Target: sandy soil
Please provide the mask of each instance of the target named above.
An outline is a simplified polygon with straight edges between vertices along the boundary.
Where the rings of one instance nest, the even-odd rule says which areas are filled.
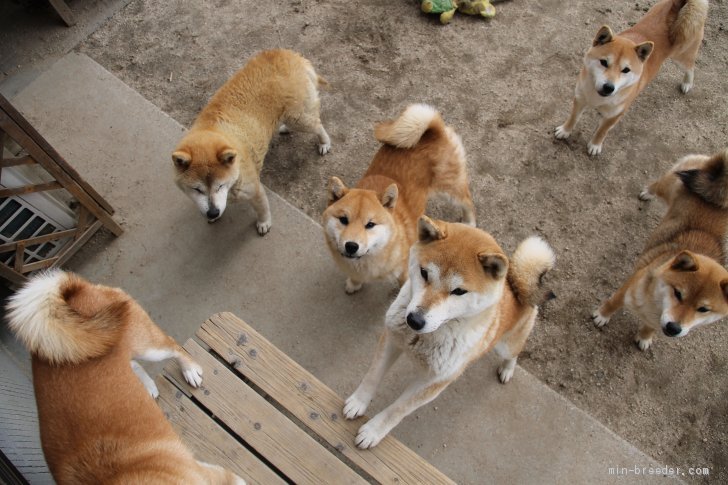
[[[608,137],[601,157],[589,158],[585,146],[598,121],[594,113],[586,114],[568,142],[556,142],[551,133],[567,116],[581,58],[600,25],[607,23],[619,31],[634,23],[653,2],[525,0],[501,3],[492,22],[458,15],[449,26],[441,26],[436,19],[420,13],[416,0],[367,2],[299,0],[264,2],[218,0],[205,2],[134,0],[80,48],[181,123],[188,125],[212,93],[257,50],[285,46],[302,52],[332,84],[321,100],[324,123],[333,139],[333,151],[322,159],[315,153],[315,136],[296,134],[274,139],[263,171],[263,182],[317,220],[324,206],[326,180],[333,174],[352,184],[361,176],[377,146],[372,136],[372,123],[396,115],[407,103],[424,101],[437,106],[462,137],[469,156],[469,168],[480,228],[490,231],[509,252],[523,238],[536,232],[549,240],[560,258],[549,282],[558,298],[547,305],[520,361],[526,369],[662,463],[671,466],[708,466],[715,481],[728,482],[728,400],[728,330],[723,322],[699,330],[678,341],[659,336],[651,350],[641,353],[631,342],[637,323],[634,317],[620,312],[604,330],[594,329],[588,316],[594,307],[622,283],[663,210],[659,202],[645,203],[636,199],[641,187],[668,169],[676,158],[690,152],[713,152],[726,146],[728,138],[727,78],[728,52],[728,1],[712,0],[704,44],[698,61],[695,90],[685,97],[677,90],[682,73],[670,62]]]

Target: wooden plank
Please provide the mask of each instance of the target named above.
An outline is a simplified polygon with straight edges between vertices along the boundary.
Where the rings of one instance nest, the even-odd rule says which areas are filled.
[[[17,273],[12,269],[6,265],[0,263],[0,276],[13,284],[17,286],[21,286],[27,282],[27,277],[21,274]]]
[[[193,389],[174,377],[181,375],[176,361],[171,361],[165,369],[179,389],[185,391],[227,425],[244,441],[264,457],[286,476],[298,484],[345,483],[366,483],[362,478],[300,428],[194,341],[190,340],[185,345],[185,349],[204,370],[203,383],[199,389]]]
[[[15,123],[25,133],[25,138],[29,138],[34,141],[55,164],[66,173],[69,178],[79,185],[84,191],[90,195],[93,200],[110,214],[114,214],[114,209],[102,196],[98,194],[92,186],[87,183],[45,139],[15,108],[5,97],[0,94],[0,113],[4,111],[7,117]],[[33,156],[22,143],[20,143],[32,157]],[[36,161],[40,163],[35,156]]]
[[[27,247],[51,241],[58,239],[62,239],[66,237],[71,237],[75,235],[78,229],[70,229],[68,230],[62,231],[46,234],[46,235],[29,238],[21,241],[12,242],[0,245],[0,254],[9,251],[14,250],[19,243],[23,242]]]
[[[360,420],[348,421],[341,414],[344,402],[339,396],[259,334],[251,327],[231,313],[219,313],[207,320],[197,332],[197,336],[238,371],[278,402],[324,440],[337,449],[353,462],[382,483],[454,483],[445,475],[393,437],[388,436],[376,447],[370,450],[360,450],[354,446],[353,440],[364,421]]]
[[[209,463],[225,467],[242,477],[249,484],[282,484],[286,482],[216,423],[183,393],[176,388],[169,380],[161,376],[156,379],[156,383],[160,392],[158,403],[172,425],[185,443],[189,446],[196,458]]]
[[[23,266],[20,272],[24,274],[50,267],[52,267],[57,264],[58,258],[56,257],[51,258],[24,265]]]
[[[71,10],[63,0],[48,0],[50,4],[66,25],[68,28],[76,24],[76,20]]]
[[[4,168],[17,166],[24,165],[34,164],[35,160],[29,156],[22,156],[24,157],[12,158],[6,158],[0,159],[0,167]],[[2,144],[0,142],[0,149],[2,148]]]
[[[62,189],[64,187],[59,182],[55,181],[39,184],[34,184],[11,188],[0,189],[0,197],[7,197],[45,191]]]

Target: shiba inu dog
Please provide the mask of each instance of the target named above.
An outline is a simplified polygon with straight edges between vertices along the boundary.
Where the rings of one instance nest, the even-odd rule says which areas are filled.
[[[475,211],[468,185],[465,154],[460,138],[443,120],[440,114],[431,106],[413,103],[397,119],[378,124],[375,128],[375,136],[382,144],[366,172],[355,188],[348,188],[338,177],[332,177],[329,184],[328,206],[323,215],[323,224],[326,242],[336,263],[347,275],[346,292],[350,294],[359,290],[363,283],[378,279],[397,279],[400,285],[407,279],[407,254],[417,235],[417,219],[424,213],[429,196],[436,193],[445,194],[463,210],[463,219],[466,224],[475,226]]]
[[[92,284],[76,275],[57,270],[34,277],[19,291],[11,297],[7,306],[9,326],[31,352],[34,388],[37,403],[42,447],[50,470],[58,484],[107,483],[194,483],[245,484],[243,480],[227,470],[197,461],[179,438],[151,396],[159,395],[154,382],[132,358],[157,361],[172,357],[178,361],[188,383],[196,388],[201,384],[202,370],[175,342],[153,323],[145,311],[128,295],[119,289]]]
[[[693,328],[716,321],[728,315],[728,271],[723,267],[727,262],[725,240],[728,229],[728,150],[710,157],[702,155],[690,155],[680,159],[672,169],[640,193],[640,199],[648,200],[657,195],[669,205],[666,215],[652,234],[635,266],[633,274],[592,316],[597,327],[605,325],[616,311],[625,306],[639,317],[641,324],[635,340],[641,350],[649,349],[655,332],[661,329],[664,334],[671,337],[685,336]]]
[[[350,420],[364,414],[387,370],[403,352],[413,359],[419,370],[418,374],[399,398],[360,428],[354,443],[361,448],[374,447],[408,414],[434,399],[476,359],[493,348],[505,360],[498,370],[501,383],[507,383],[513,375],[517,357],[534,325],[543,296],[540,287],[542,277],[555,265],[555,256],[551,248],[539,237],[528,238],[519,245],[510,260],[492,237],[483,231],[462,224],[437,221],[422,216],[419,221],[419,241],[411,248],[409,258],[409,276],[386,315],[384,332],[379,342],[372,364],[356,391],[346,400],[343,413]]]
[[[707,18],[708,0],[662,0],[656,4],[632,27],[616,35],[608,26],[601,27],[584,58],[584,63],[577,81],[571,114],[565,123],[555,129],[555,138],[562,139],[569,137],[583,111],[588,107],[596,108],[603,119],[588,145],[589,156],[601,154],[603,142],[608,132],[621,118],[637,96],[657,74],[663,62],[668,58],[675,60],[685,71],[681,87],[683,93],[688,93],[693,86],[695,60],[704,35],[704,24]]]
[[[270,141],[275,130],[286,132],[290,129],[318,134],[318,150],[322,156],[330,150],[330,139],[320,120],[320,102],[317,87],[327,82],[317,75],[310,62],[298,54],[288,50],[269,50],[254,57],[216,92],[178,145],[172,156],[176,173],[176,183],[197,205],[210,223],[215,221],[224,213],[229,195],[250,201],[257,215],[256,227],[259,235],[265,235],[271,227],[271,216],[267,196],[260,182],[260,174]]]

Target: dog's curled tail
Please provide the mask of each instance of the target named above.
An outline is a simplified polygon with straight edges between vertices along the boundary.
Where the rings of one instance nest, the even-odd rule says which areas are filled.
[[[428,130],[436,130],[444,132],[445,126],[443,119],[437,110],[431,106],[424,104],[412,104],[406,108],[402,114],[396,119],[380,123],[375,126],[375,137],[379,142],[399,148],[410,148],[414,147]]]
[[[673,4],[673,8],[678,10],[677,16],[669,28],[669,39],[673,44],[678,45],[683,43],[698,36],[706,21],[709,5],[708,0],[674,0]]]
[[[685,170],[676,172],[676,174],[681,180],[688,191],[693,193],[705,201],[711,204],[724,209],[728,209],[728,148],[709,158],[700,169]]]
[[[91,315],[80,315],[74,300],[86,296],[81,294],[90,284],[75,275],[58,270],[52,270],[34,277],[23,287],[10,298],[6,307],[9,326],[33,355],[54,365],[78,364],[86,360],[106,354],[117,340],[121,328],[121,324],[130,308],[130,298],[123,298],[106,306],[101,310]]]
[[[535,236],[531,236],[520,243],[510,259],[509,280],[519,302],[525,305],[534,306],[541,304],[545,296],[542,292],[541,287],[543,276],[554,267],[556,258],[552,249],[542,238]]]

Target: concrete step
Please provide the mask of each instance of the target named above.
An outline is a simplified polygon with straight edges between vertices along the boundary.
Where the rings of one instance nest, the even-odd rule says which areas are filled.
[[[269,193],[274,223],[271,233],[261,239],[255,232],[253,211],[244,203],[230,206],[220,221],[209,226],[191,202],[174,186],[170,153],[185,129],[88,57],[73,53],[64,57],[11,100],[84,178],[114,206],[126,232],[119,238],[96,237],[74,257],[68,267],[97,282],[122,287],[138,299],[160,326],[181,342],[190,337],[203,320],[214,312],[231,311],[247,321],[268,339],[344,397],[355,389],[369,364],[385,311],[397,290],[386,285],[372,285],[352,297],[343,293],[344,277],[334,266],[324,244],[320,225],[273,193]],[[459,483],[610,483],[629,477],[610,475],[610,468],[656,467],[657,463],[519,367],[509,385],[498,384],[495,358],[490,355],[474,365],[440,397],[404,420],[392,433]],[[369,412],[375,413],[401,393],[410,371],[405,361],[396,365]],[[288,141],[310,148],[312,158],[319,159],[309,139],[294,133]]]

